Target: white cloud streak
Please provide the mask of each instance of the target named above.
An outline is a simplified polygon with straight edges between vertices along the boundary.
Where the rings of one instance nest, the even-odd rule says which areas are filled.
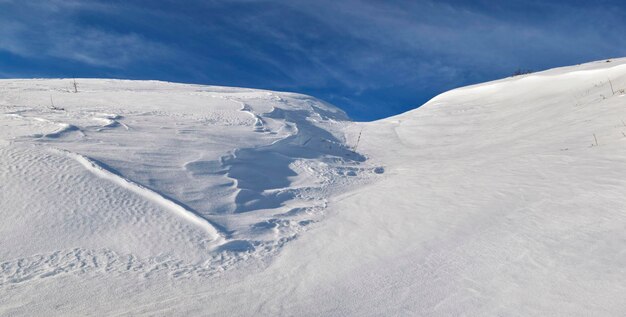
[[[157,59],[166,57],[174,54],[166,45],[148,39],[138,34],[130,32],[117,32],[99,29],[78,23],[72,19],[79,12],[85,9],[105,11],[115,9],[96,3],[90,3],[74,1],[37,1],[25,4],[9,0],[4,0],[0,5],[0,10],[4,11],[0,20],[0,49],[22,57],[33,58],[45,58],[50,57],[69,60],[93,66],[116,68],[124,67],[139,59]]]

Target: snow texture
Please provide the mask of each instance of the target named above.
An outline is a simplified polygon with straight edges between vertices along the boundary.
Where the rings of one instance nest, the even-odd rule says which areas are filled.
[[[626,314],[626,104],[626,58],[555,69],[452,90],[407,113],[371,123],[352,123],[340,109],[305,95],[258,90],[127,80],[78,79],[79,92],[71,90],[72,79],[0,80],[0,316],[88,315],[309,316],[622,316]]]

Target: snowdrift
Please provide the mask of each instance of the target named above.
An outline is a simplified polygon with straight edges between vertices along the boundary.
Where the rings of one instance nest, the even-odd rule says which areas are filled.
[[[139,81],[80,79],[75,93],[70,80],[0,80],[0,217],[0,314],[45,315],[54,314],[203,315],[399,315],[421,316],[480,315],[620,316],[626,313],[626,251],[626,123],[626,58],[550,70],[457,89],[443,94],[415,110],[373,123],[351,123],[341,110],[308,96],[258,90]]]

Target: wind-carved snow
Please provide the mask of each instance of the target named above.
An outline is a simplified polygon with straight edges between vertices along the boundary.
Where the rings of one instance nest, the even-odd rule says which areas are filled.
[[[29,120],[39,122],[46,124],[52,125],[57,127],[56,129],[50,132],[46,133],[41,133],[33,134],[33,137],[42,138],[57,138],[62,137],[64,134],[75,131],[81,132],[79,128],[71,124],[49,120],[44,118],[36,117],[32,117],[24,116],[18,113],[9,113],[4,116],[25,120]]]
[[[223,242],[224,238],[213,225],[206,219],[201,217],[194,211],[190,210],[186,207],[162,195],[119,175],[114,171],[82,155],[63,150],[62,152],[78,162],[94,175],[112,182],[121,187],[137,194],[171,211],[181,217],[205,230],[218,245]]]
[[[79,93],[66,93],[54,87],[65,84],[63,80],[30,81],[5,82],[8,91],[29,91],[28,95],[6,95],[0,100],[6,124],[13,128],[5,138],[12,149],[37,156],[44,149],[57,160],[66,157],[78,165],[63,160],[57,167],[72,166],[73,175],[84,174],[74,168],[80,167],[104,183],[82,175],[79,180],[85,184],[85,193],[103,201],[93,206],[64,202],[64,209],[51,200],[48,207],[24,213],[19,221],[28,222],[30,213],[46,216],[48,210],[58,210],[54,216],[66,217],[62,226],[88,234],[94,230],[93,243],[80,242],[67,235],[53,248],[44,244],[30,248],[36,255],[7,252],[2,258],[4,285],[65,274],[102,274],[106,272],[146,274],[157,266],[160,273],[176,278],[186,276],[208,276],[231,268],[238,264],[252,263],[276,255],[281,248],[324,217],[330,195],[341,192],[353,183],[366,182],[375,174],[370,167],[362,166],[365,157],[351,150],[342,131],[347,125],[345,114],[333,107],[305,96],[251,90],[144,82],[85,80]],[[124,244],[97,237],[97,220],[112,225],[111,233],[123,230]],[[54,164],[47,174],[35,176],[43,180],[66,176],[67,171],[54,171]],[[25,168],[26,175],[12,174],[8,178],[32,179],[27,174],[35,170]],[[114,268],[102,271],[101,258],[106,258]],[[71,201],[79,197],[60,193],[58,197]],[[136,265],[124,269],[125,258],[132,259]],[[53,95],[54,109],[44,105]],[[126,205],[132,206],[131,210],[119,213]],[[172,245],[172,240],[181,240],[180,246]],[[12,166],[19,163],[9,160],[6,164]],[[28,90],[30,86],[38,86],[38,90]],[[150,240],[141,240],[142,236],[151,236]]]
[[[332,166],[336,161],[357,163],[366,160],[363,156],[351,150],[334,136],[326,131],[308,122],[307,118],[311,113],[301,110],[286,110],[274,107],[271,112],[263,115],[268,118],[281,120],[292,123],[287,127],[282,127],[282,130],[290,130],[289,135],[266,146],[235,149],[232,154],[221,158],[221,166],[227,177],[233,180],[237,189],[234,212],[238,213],[263,209],[271,209],[280,207],[287,201],[297,198],[314,199],[310,192],[323,189],[327,180],[321,179],[315,180],[323,183],[318,186],[303,186],[293,187],[290,178],[298,176],[295,165],[313,161],[317,166],[321,165]],[[316,177],[315,172],[323,174],[327,171],[316,170],[315,166],[308,166],[309,176]],[[322,200],[317,205],[326,203]]]
[[[117,126],[120,125],[125,129],[127,130],[131,129],[125,124],[120,122],[120,120],[123,117],[117,114],[98,113],[94,113],[94,115],[91,119],[97,122],[100,122],[102,129],[108,128],[112,128]]]
[[[370,123],[349,123],[341,111],[316,99],[300,95],[245,89],[173,84],[147,81],[78,80],[81,92],[68,93],[69,80],[0,80],[0,194],[0,315],[72,315],[365,316],[377,315],[420,316],[564,316],[625,316],[626,272],[626,216],[626,106],[626,58],[550,70],[452,90],[405,114]],[[67,124],[76,128],[70,131],[52,135]]]

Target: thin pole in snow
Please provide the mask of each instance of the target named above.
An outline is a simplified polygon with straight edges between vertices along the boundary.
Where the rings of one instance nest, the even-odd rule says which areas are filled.
[[[614,91],[612,83],[610,79],[608,79],[611,89],[612,93],[612,95],[615,95],[615,91]]]
[[[353,149],[353,151],[357,151],[356,150],[359,144],[363,129],[362,127],[358,136],[357,141]]]

